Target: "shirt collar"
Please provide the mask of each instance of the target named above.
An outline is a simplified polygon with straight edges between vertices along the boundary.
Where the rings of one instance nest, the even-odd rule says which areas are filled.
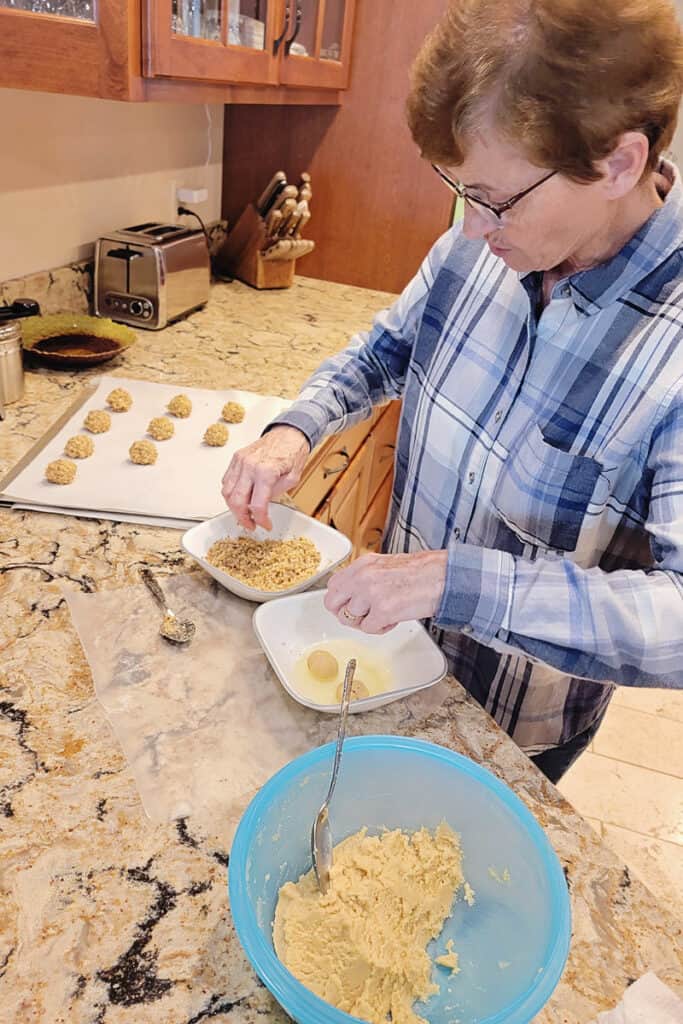
[[[607,262],[570,276],[556,285],[555,296],[565,295],[568,288],[577,310],[586,316],[596,313],[624,296],[683,244],[683,186],[678,168],[670,161],[662,160],[658,171],[673,182],[662,207],[657,209],[620,251]],[[520,276],[526,291],[537,290],[542,276],[536,271]]]

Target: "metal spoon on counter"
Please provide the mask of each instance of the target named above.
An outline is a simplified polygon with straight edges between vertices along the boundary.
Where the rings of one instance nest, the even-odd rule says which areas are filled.
[[[152,594],[164,613],[164,618],[158,631],[162,637],[170,642],[180,645],[188,643],[195,636],[196,626],[192,621],[177,618],[175,614],[168,606],[160,586],[148,567],[140,570],[141,578]]]
[[[330,785],[326,798],[317,815],[313,825],[311,836],[311,845],[313,864],[320,891],[324,894],[328,891],[330,884],[330,873],[333,861],[333,842],[331,828],[329,822],[329,806],[336,784],[340,766],[353,681],[357,660],[351,659],[347,664],[342,692],[337,741]]]

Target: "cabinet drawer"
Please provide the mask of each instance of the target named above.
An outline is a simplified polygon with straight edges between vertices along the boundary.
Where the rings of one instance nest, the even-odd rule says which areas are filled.
[[[344,534],[351,540],[355,548],[357,531],[364,492],[365,475],[366,465],[362,452],[356,459],[345,477],[342,485],[335,489],[329,500],[329,524]]]
[[[392,493],[393,475],[390,471],[385,477],[360,524],[357,539],[357,555],[380,552],[382,539]]]
[[[314,451],[302,480],[296,488],[290,492],[290,496],[300,510],[311,516],[337,483],[342,475],[348,470],[354,457],[369,434],[378,415],[374,414],[371,418],[330,439]]]
[[[393,472],[393,463],[396,445],[397,432],[401,409],[400,401],[394,401],[386,410],[377,423],[372,432],[372,441],[373,445],[371,465],[369,473],[367,494],[370,501],[374,497],[387,474]]]

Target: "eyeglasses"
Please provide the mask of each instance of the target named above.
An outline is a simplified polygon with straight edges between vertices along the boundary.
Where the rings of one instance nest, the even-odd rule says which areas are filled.
[[[431,165],[442,180],[458,197],[466,202],[478,213],[485,216],[496,226],[502,226],[504,214],[514,207],[517,203],[555,175],[558,171],[553,171],[544,176],[541,180],[516,194],[502,204],[493,204],[470,194],[463,185],[453,179],[436,164]]]

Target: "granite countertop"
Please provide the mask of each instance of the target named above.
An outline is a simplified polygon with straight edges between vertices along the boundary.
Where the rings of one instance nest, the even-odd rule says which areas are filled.
[[[197,828],[191,819],[156,826],[145,817],[129,770],[93,692],[91,675],[64,602],[64,587],[87,592],[133,583],[141,563],[181,572],[190,568],[175,531],[62,516],[0,510],[0,649],[0,1016],[9,1024],[192,1024],[202,1021],[283,1022],[286,1018],[249,968],[235,935],[226,897],[227,836]],[[550,1003],[537,1019],[540,1024],[585,1024],[618,1001],[627,985],[650,969],[675,988],[683,987],[681,925],[627,870],[584,821],[454,680],[445,703],[413,735],[445,745],[485,764],[515,789],[543,825],[565,868],[573,907],[573,944],[566,972]],[[214,388],[238,387],[293,398],[306,375],[392,298],[381,293],[300,278],[289,291],[258,293],[238,283],[214,285],[208,307],[162,332],[140,332],[138,343],[105,370],[119,375]],[[24,400],[10,407],[0,429],[0,473],[10,468],[69,404],[93,373],[28,372]],[[77,281],[54,279],[48,308],[70,308],[71,294],[83,293]]]

